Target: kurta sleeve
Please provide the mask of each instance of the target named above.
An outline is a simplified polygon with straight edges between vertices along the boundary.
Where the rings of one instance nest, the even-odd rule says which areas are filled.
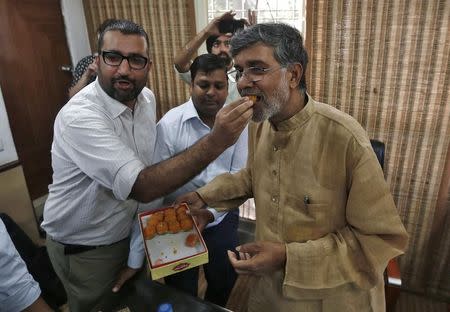
[[[370,146],[362,146],[353,140],[347,151],[348,167],[348,184],[347,188],[348,196],[345,212],[346,222],[345,226],[318,239],[301,243],[293,242],[286,244],[287,260],[285,268],[285,276],[282,287],[283,295],[293,299],[314,299],[330,295],[338,289],[349,287],[356,287],[364,289],[371,289],[381,278],[389,260],[403,253],[407,246],[408,236],[398,214],[388,187],[384,179],[382,171]]]
[[[228,211],[240,206],[249,198],[253,198],[252,181],[252,167],[254,151],[254,139],[249,134],[245,134],[248,138],[248,154],[246,167],[235,173],[225,173],[216,177],[212,181],[201,188],[198,189],[197,192],[207,205],[219,211]],[[250,133],[251,129],[249,126],[248,130]]]

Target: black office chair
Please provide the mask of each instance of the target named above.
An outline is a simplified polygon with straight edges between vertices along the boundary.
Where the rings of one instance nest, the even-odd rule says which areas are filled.
[[[401,279],[399,266],[397,261],[395,258],[390,260],[385,271],[385,291],[386,311],[391,312],[395,310],[395,306],[400,293]],[[373,149],[376,155],[382,169],[384,169],[385,148],[385,144],[377,140],[370,140]]]

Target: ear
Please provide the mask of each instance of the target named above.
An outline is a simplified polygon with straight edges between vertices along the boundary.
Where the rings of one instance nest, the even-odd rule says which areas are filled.
[[[296,63],[289,66],[289,70],[291,74],[291,77],[289,81],[289,86],[294,89],[297,88],[304,73],[302,65],[298,63]]]
[[[147,68],[148,73],[151,69],[153,64],[153,63],[151,59],[149,59],[148,61]]]

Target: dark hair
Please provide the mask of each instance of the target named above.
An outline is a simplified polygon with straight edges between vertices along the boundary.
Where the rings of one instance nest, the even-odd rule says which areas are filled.
[[[105,20],[98,26],[97,31],[97,36],[100,36],[103,31],[111,24],[119,20],[113,18],[111,19],[107,19]]]
[[[209,36],[206,41],[206,45],[207,51],[208,53],[212,53],[212,48],[215,42],[219,36],[211,35],[213,36]]]
[[[209,54],[203,54],[195,58],[193,62],[190,67],[191,77],[192,83],[195,79],[197,72],[200,71],[207,73],[214,71],[219,69],[224,71],[225,75],[228,79],[227,73],[227,69],[224,59],[216,55],[208,53]]]
[[[128,35],[137,35],[141,36],[145,38],[147,44],[148,54],[150,54],[150,50],[149,39],[147,34],[143,28],[139,25],[131,21],[127,20],[114,19],[110,19],[105,21],[99,28],[99,32],[101,29],[98,40],[98,50],[99,56],[101,53],[101,47],[102,49],[104,35],[109,31],[119,31],[123,34]]]
[[[273,56],[281,66],[288,66],[295,63],[301,64],[303,71],[299,86],[300,90],[306,91],[306,83],[305,76],[308,60],[307,52],[303,44],[303,38],[299,31],[293,27],[282,23],[262,23],[254,25],[236,33],[231,39],[231,53],[233,57],[243,50],[257,43],[262,43],[273,48]]]

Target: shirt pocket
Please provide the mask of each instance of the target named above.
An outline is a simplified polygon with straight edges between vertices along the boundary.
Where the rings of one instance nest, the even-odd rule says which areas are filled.
[[[314,240],[326,235],[330,228],[330,222],[332,222],[332,215],[330,212],[331,208],[329,204],[325,203],[320,203],[310,204],[302,203],[295,209],[286,209],[286,213],[284,215],[284,234],[286,242],[305,242],[309,240]]]

